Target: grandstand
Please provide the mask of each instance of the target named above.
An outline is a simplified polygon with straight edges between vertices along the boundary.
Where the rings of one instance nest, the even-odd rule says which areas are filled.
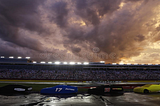
[[[88,81],[97,81],[118,80],[159,80],[160,78],[160,65],[158,64],[118,64],[114,63],[110,64],[105,64],[105,62],[104,61],[96,62],[82,62],[84,63],[78,62],[68,62],[70,63],[64,62],[47,62],[49,63],[43,62],[37,62],[33,61],[28,58],[0,58],[0,79],[40,79],[47,80],[45,79],[52,80],[67,80]]]

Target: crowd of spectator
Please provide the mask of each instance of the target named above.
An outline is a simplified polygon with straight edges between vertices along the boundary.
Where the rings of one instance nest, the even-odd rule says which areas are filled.
[[[43,79],[60,80],[94,80],[98,81],[103,80],[152,80],[152,79],[156,80],[160,79],[160,71],[142,70],[41,70],[23,69],[0,69],[0,78],[3,79]]]

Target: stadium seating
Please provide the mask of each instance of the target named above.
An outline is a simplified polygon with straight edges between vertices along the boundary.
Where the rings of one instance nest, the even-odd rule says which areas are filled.
[[[148,80],[156,79],[154,80],[160,79],[160,71],[153,71],[135,70],[137,71],[131,70],[130,71],[124,70],[119,70],[113,71],[115,70],[110,71],[98,70],[42,70],[41,68],[35,69],[29,69],[29,67],[23,67],[27,69],[23,69],[19,66],[13,66],[15,67],[8,66],[8,68],[3,68],[2,70],[3,65],[1,65],[0,68],[0,78],[3,79],[11,79],[9,78],[16,79],[44,79],[61,80],[93,80],[97,81],[104,80],[140,80],[138,79],[144,80]]]

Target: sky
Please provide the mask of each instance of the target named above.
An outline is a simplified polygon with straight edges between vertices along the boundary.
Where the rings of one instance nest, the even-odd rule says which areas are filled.
[[[20,56],[24,57],[29,56],[32,60],[41,61],[82,61],[82,62],[86,61],[93,62],[100,61],[104,61],[107,63],[145,63],[160,64],[160,10],[160,0],[0,0],[0,55],[5,57],[10,56],[16,57]]]

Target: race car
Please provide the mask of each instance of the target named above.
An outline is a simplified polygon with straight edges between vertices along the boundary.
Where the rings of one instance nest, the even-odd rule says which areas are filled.
[[[13,84],[14,85],[8,85],[1,87],[0,88],[0,94],[5,95],[15,94],[22,93],[27,93],[27,92],[32,90],[32,87],[28,86],[21,85],[17,85]]]
[[[43,88],[40,92],[42,94],[48,95],[59,94],[73,94],[78,92],[78,88],[73,86],[65,85],[58,85],[56,86],[47,88]]]
[[[123,92],[123,88],[121,86],[109,85],[103,85],[96,87],[90,87],[92,88],[88,89],[88,93],[90,94],[101,95],[108,95],[106,94],[115,95],[121,95],[125,92]]]
[[[139,87],[135,87],[133,90],[134,92],[139,93],[145,93],[158,92],[160,91],[160,84],[146,84],[146,85]]]

